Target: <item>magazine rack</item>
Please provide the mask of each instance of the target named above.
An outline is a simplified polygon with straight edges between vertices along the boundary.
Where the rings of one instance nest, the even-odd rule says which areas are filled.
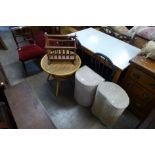
[[[72,36],[64,35],[52,35],[45,33],[45,47],[47,54],[49,62],[50,64],[53,61],[70,61],[74,63],[74,62],[76,55],[76,35]]]

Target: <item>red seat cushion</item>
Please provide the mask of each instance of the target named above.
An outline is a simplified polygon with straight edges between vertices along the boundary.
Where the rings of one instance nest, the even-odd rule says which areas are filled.
[[[27,45],[22,47],[18,49],[19,56],[19,60],[24,61],[28,60],[41,56],[45,54],[45,50],[38,46],[34,44],[29,44],[31,45]]]

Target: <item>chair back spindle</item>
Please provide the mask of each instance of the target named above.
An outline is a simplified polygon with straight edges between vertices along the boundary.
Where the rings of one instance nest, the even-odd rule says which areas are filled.
[[[111,81],[112,81],[113,76],[115,72],[115,68],[116,68],[113,63],[106,55],[100,53],[97,53],[93,54],[93,55],[91,59],[91,65],[92,65],[91,67],[94,71],[100,75],[106,79],[104,80]]]

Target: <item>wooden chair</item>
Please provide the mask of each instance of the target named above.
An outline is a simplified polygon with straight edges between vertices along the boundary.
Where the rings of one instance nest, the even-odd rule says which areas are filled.
[[[91,66],[92,64],[91,68],[97,73],[101,76],[107,81],[112,81],[113,76],[115,72],[116,67],[115,67],[113,63],[106,55],[100,53],[96,53],[92,56],[91,61]]]
[[[117,38],[128,43],[132,43],[132,41],[131,37],[128,36],[123,34],[118,34],[120,35],[116,35],[116,39]]]
[[[50,63],[52,61],[70,61],[74,62],[76,54],[76,36],[74,35],[75,36],[59,35],[52,35],[45,33],[45,47],[49,62]]]
[[[120,34],[112,29],[112,28],[108,26],[106,27],[100,27],[99,31],[103,32],[114,37],[118,39],[126,42],[130,44],[132,44],[132,40],[131,37],[128,36],[124,34]]]
[[[25,70],[25,73],[27,73],[26,67],[25,65],[25,61],[26,61],[39,57],[43,56],[45,54],[45,50],[39,46],[35,44],[35,43],[32,32],[31,33],[31,28],[29,27],[11,27],[11,31],[14,39],[17,46],[17,48],[19,59],[22,63]]]
[[[105,27],[100,27],[99,31],[100,31],[112,36],[115,36],[115,34],[112,28],[107,26]]]
[[[44,33],[46,32],[42,31],[39,31],[31,33],[33,34],[33,39],[36,45],[37,45],[43,49],[45,50],[45,38]]]
[[[74,98],[78,104],[87,107],[92,105],[93,101],[96,92],[97,86],[98,88],[99,83],[106,81],[112,81],[113,76],[115,72],[115,67],[110,59],[106,56],[100,53],[95,53],[91,58],[91,64],[89,67],[85,65],[78,70],[75,75],[75,81],[74,94]]]

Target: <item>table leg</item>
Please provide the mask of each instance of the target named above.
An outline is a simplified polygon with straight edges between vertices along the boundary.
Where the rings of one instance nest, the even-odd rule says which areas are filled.
[[[56,79],[56,96],[58,96],[59,88],[59,81],[60,80]]]
[[[49,73],[47,79],[48,81],[51,75]]]

